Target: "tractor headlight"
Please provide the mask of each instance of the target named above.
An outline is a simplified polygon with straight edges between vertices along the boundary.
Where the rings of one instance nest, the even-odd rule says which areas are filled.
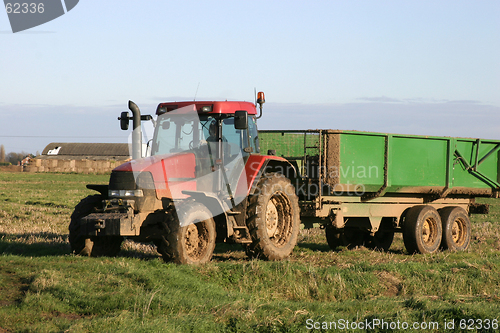
[[[109,190],[108,192],[108,196],[111,197],[143,197],[144,195],[142,190],[141,189],[137,189],[135,190]]]

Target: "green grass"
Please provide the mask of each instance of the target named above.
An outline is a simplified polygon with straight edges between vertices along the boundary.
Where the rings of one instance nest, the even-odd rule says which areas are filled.
[[[107,183],[106,175],[0,173],[0,332],[289,332],[322,331],[323,323],[368,322],[379,319],[389,323],[438,322],[439,329],[392,331],[444,332],[444,322],[455,321],[455,331],[460,331],[460,320],[476,320],[473,325],[479,325],[479,320],[500,320],[500,203],[494,199],[480,199],[493,205],[489,215],[473,215],[473,240],[469,251],[462,253],[441,252],[431,255],[407,255],[399,234],[389,252],[383,253],[363,248],[333,252],[327,247],[322,229],[302,230],[298,245],[290,259],[280,262],[268,262],[247,259],[238,245],[218,244],[212,263],[202,266],[181,266],[164,263],[152,245],[126,241],[117,258],[89,258],[70,255],[67,231],[70,213],[79,200],[93,192],[85,188],[86,183]],[[382,327],[378,326],[368,331],[383,332]],[[308,330],[308,324],[321,328]],[[344,332],[360,332],[351,329]]]

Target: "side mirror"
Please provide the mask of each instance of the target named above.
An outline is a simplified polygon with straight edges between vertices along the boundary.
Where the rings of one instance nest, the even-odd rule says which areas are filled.
[[[130,119],[128,111],[123,111],[125,112],[121,112],[121,114],[120,118],[118,118],[120,121],[120,126],[122,130],[128,130],[129,125],[129,121]]]
[[[234,121],[234,125],[235,129],[243,130],[248,128],[248,112],[243,110],[238,110],[240,111],[235,111]]]

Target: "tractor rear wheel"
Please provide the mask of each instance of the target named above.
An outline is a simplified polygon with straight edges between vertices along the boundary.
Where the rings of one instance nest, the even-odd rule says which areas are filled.
[[[162,254],[163,259],[167,262],[174,262],[180,264],[204,264],[211,260],[215,246],[216,236],[216,231],[215,222],[210,211],[204,205],[192,201],[188,201],[173,209],[166,212],[165,220],[163,223],[164,234],[161,240],[157,241],[158,252]]]
[[[419,205],[410,208],[406,214],[403,229],[403,240],[406,248],[409,253],[423,253],[421,254],[433,253],[437,251],[440,245],[442,238],[442,224],[440,216],[436,209],[430,206],[424,205]]]
[[[439,211],[441,217],[443,232],[441,246],[443,249],[447,249],[455,251],[463,251],[467,249],[470,243],[471,237],[471,224],[467,213],[462,207],[445,207]]]
[[[92,195],[83,199],[76,205],[71,217],[71,221],[69,227],[69,240],[71,248],[71,252],[78,255],[90,256],[91,255],[94,243],[90,238],[90,236],[84,235],[84,231],[80,223],[80,219],[94,212],[96,208],[100,206],[102,202],[102,195]]]
[[[250,257],[256,257],[268,260],[281,260],[288,257],[292,252],[296,244],[300,225],[300,214],[297,195],[295,193],[295,188],[285,176],[275,173],[269,173],[262,176],[257,185],[256,191],[249,199],[249,203],[247,219],[247,226],[250,232],[252,240],[251,244],[246,245],[246,254]]]

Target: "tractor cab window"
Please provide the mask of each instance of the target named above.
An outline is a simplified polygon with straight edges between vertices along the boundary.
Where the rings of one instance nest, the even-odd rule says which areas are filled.
[[[250,144],[254,153],[260,153],[260,148],[258,135],[258,131],[256,123],[256,117],[254,116],[249,116],[248,127],[250,142]]]
[[[224,159],[228,161],[234,158],[239,154],[248,155],[248,149],[245,153],[245,148],[250,147],[253,153],[258,153],[258,135],[255,118],[254,116],[249,116],[249,122],[248,130],[239,130],[234,128],[234,118],[217,115],[192,113],[184,114],[167,113],[159,116],[153,141],[152,155],[158,155],[175,153],[187,151],[192,151],[196,153],[201,149],[206,150],[208,145],[209,154],[217,156],[219,136],[221,137]],[[219,128],[219,122],[220,120],[222,133],[218,133]]]
[[[200,141],[200,123],[198,119],[192,117],[181,115],[163,115],[159,117],[155,134],[153,141],[153,149],[152,154],[155,155],[174,153],[185,151],[192,149],[196,143]]]
[[[240,153],[241,153],[245,156],[250,154],[244,151],[245,148],[250,147],[252,152],[259,152],[258,147],[259,147],[258,140],[258,134],[256,125],[256,121],[254,116],[249,116],[249,123],[248,130],[240,130],[234,128],[234,118],[232,117],[226,118],[222,120],[222,135],[223,145],[227,142],[229,149],[231,158],[232,157]]]
[[[199,154],[198,150],[207,150],[207,146],[210,145],[209,150],[210,154],[216,155],[218,136],[218,121],[219,119],[217,115],[198,115],[197,113],[181,114],[170,113],[159,116],[153,141],[152,155],[159,155],[191,151]],[[223,136],[223,142],[227,141]],[[231,137],[230,133],[227,134]]]
[[[242,145],[241,135],[240,130],[236,130],[234,127],[234,118],[230,117],[231,118],[226,118],[222,120],[222,138],[223,146],[225,146],[224,151],[226,155],[226,158],[230,158],[240,153]]]

